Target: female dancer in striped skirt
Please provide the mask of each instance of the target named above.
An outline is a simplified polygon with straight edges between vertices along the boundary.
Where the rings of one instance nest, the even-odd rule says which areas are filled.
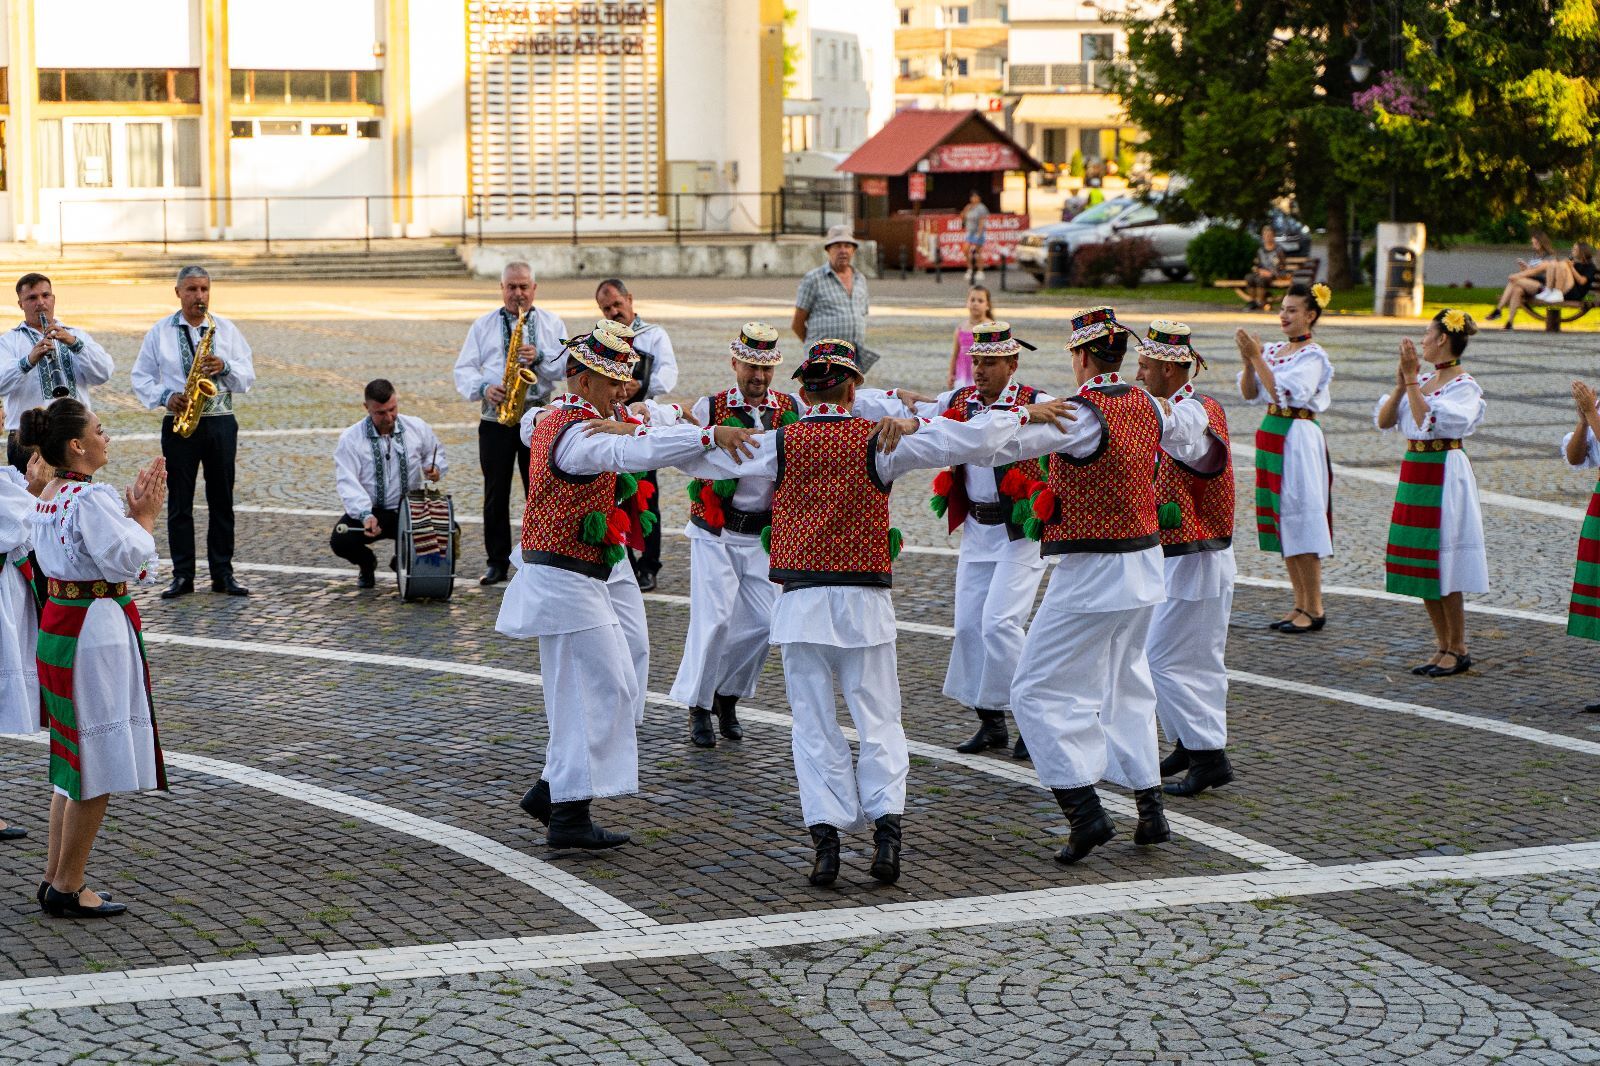
[[[1387,591],[1422,598],[1437,637],[1437,654],[1411,671],[1420,676],[1443,677],[1464,673],[1472,664],[1465,639],[1463,593],[1488,591],[1486,555],[1478,494],[1472,468],[1461,442],[1481,425],[1486,406],[1480,385],[1461,368],[1462,357],[1476,328],[1469,314],[1450,308],[1436,314],[1426,331],[1420,356],[1409,338],[1401,343],[1395,389],[1378,401],[1373,418],[1380,432],[1398,428],[1408,441],[1395,501],[1386,556]],[[1432,372],[1418,375],[1422,359],[1433,365]]]
[[[160,458],[143,468],[124,495],[93,477],[107,461],[109,440],[95,415],[74,399],[65,398],[24,413],[20,433],[24,446],[36,446],[56,475],[42,490],[32,521],[35,556],[48,579],[48,594],[40,624],[37,668],[50,735],[50,779],[53,786],[46,879],[38,891],[41,908],[54,917],[105,917],[127,910],[86,887],[84,870],[111,793],[167,787],[155,723],[138,611],[128,595],[129,582],[150,582],[156,559],[152,530],[165,498],[165,466]]]
[[[1331,556],[1331,466],[1317,416],[1328,409],[1333,368],[1327,352],[1311,338],[1313,329],[1332,296],[1329,288],[1323,284],[1291,286],[1280,304],[1279,321],[1287,341],[1263,346],[1260,340],[1239,329],[1235,337],[1245,366],[1237,379],[1242,397],[1249,403],[1268,406],[1256,436],[1256,504],[1258,541],[1262,550],[1282,553],[1294,592],[1294,610],[1269,626],[1283,633],[1298,634],[1323,629],[1325,619],[1322,596],[1321,558]]]
[[[1581,529],[1569,610],[1567,630],[1569,635],[1600,641],[1600,482],[1596,483]],[[1578,417],[1576,428],[1563,439],[1565,460],[1573,467],[1600,467],[1600,406],[1593,388],[1580,381],[1573,381],[1571,387]],[[1589,713],[1600,713],[1600,703],[1590,703],[1583,709]]]

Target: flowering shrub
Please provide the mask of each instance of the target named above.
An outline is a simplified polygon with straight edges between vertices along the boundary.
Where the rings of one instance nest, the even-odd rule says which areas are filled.
[[[1415,118],[1424,117],[1427,112],[1425,102],[1417,91],[1399,75],[1394,72],[1385,72],[1372,87],[1357,93],[1351,98],[1355,110],[1370,114],[1379,109],[1391,115]]]

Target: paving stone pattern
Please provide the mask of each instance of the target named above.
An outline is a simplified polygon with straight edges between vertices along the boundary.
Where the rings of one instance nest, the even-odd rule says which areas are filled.
[[[599,820],[634,833],[630,847],[601,855],[551,853],[515,801],[542,765],[545,730],[536,645],[493,633],[500,593],[473,584],[482,557],[475,414],[446,380],[467,320],[493,305],[490,285],[453,282],[219,286],[219,312],[236,314],[256,350],[262,387],[240,402],[239,559],[248,601],[202,594],[171,604],[140,590],[166,747],[433,821],[439,841],[204,773],[175,769],[172,792],[115,799],[90,875],[133,909],[115,922],[71,924],[44,919],[30,900],[45,850],[42,747],[0,739],[0,811],[34,835],[0,850],[12,897],[0,905],[0,998],[29,979],[149,971],[139,1001],[27,1010],[0,1025],[0,1062],[502,1063],[1589,1062],[1600,1060],[1600,890],[1576,870],[1346,891],[1336,873],[1313,895],[1172,906],[1156,893],[1114,913],[873,933],[865,920],[818,943],[648,957],[495,972],[487,943],[468,972],[408,978],[404,958],[378,982],[167,995],[161,981],[195,963],[221,970],[257,959],[582,934],[594,927],[541,890],[444,845],[472,833],[665,925],[725,921],[755,932],[767,916],[969,899],[975,917],[1002,894],[1247,874],[1254,866],[1213,836],[1138,849],[1120,816],[1118,838],[1077,868],[1053,863],[1065,829],[1053,802],[1001,751],[973,765],[913,756],[902,883],[887,889],[866,876],[870,839],[847,836],[839,885],[811,889],[785,726],[752,713],[743,743],[690,748],[682,709],[651,702],[640,734],[641,794],[596,804]],[[1574,712],[1600,689],[1591,650],[1550,621],[1485,612],[1468,615],[1476,669],[1464,678],[1425,680],[1406,672],[1432,645],[1419,605],[1336,593],[1325,632],[1288,638],[1263,628],[1289,601],[1285,590],[1241,584],[1230,629],[1229,666],[1291,685],[1291,691],[1235,679],[1229,705],[1236,783],[1170,809],[1324,867],[1596,841],[1595,755],[1506,734],[1507,727],[1600,742],[1600,722]],[[1475,338],[1467,361],[1490,395],[1490,419],[1470,447],[1481,488],[1531,502],[1485,508],[1493,590],[1474,604],[1560,618],[1578,525],[1559,509],[1585,507],[1593,478],[1563,465],[1556,449],[1573,421],[1566,383],[1591,369],[1584,336],[1489,332]],[[336,430],[359,418],[359,388],[379,373],[398,384],[404,409],[438,424],[454,467],[446,482],[465,523],[461,589],[449,603],[400,605],[390,585],[364,593],[325,546],[333,521],[334,510],[330,455]],[[1323,420],[1340,476],[1329,584],[1381,590],[1384,541],[1399,441],[1371,430],[1371,404],[1393,381],[1397,329],[1333,319],[1320,334],[1338,366],[1335,409]],[[684,400],[727,384],[726,342],[741,321],[786,319],[789,283],[774,279],[732,293],[700,281],[641,282],[639,311],[669,327],[681,357]],[[873,284],[882,384],[940,385],[961,291],[884,279]],[[64,308],[118,355],[118,374],[96,403],[114,437],[108,479],[121,483],[155,450],[156,416],[136,410],[126,379],[139,336],[166,304],[162,286],[114,290],[96,318]],[[951,625],[952,540],[926,508],[927,474],[898,485],[894,513],[912,548],[895,567],[898,617],[926,628]],[[941,695],[949,638],[903,631],[897,651],[910,738],[945,750],[969,735],[975,720]],[[666,570],[650,604],[652,693],[669,690],[689,617],[682,475],[663,473]],[[1247,446],[1258,414],[1231,395],[1235,327],[1275,333],[1274,320],[1194,309],[1197,343],[1213,362],[1207,376]],[[1003,293],[1003,313],[1042,350],[1026,359],[1025,379],[1064,394],[1068,375],[1059,347],[1070,309]],[[540,298],[576,328],[593,317],[585,282],[541,285]],[[772,655],[750,709],[786,714],[780,660]],[[1282,564],[1241,537],[1237,560],[1246,579],[1282,580]],[[1445,723],[1373,705],[1377,698],[1473,716]],[[161,636],[244,643],[250,650],[162,643]],[[1133,307],[1126,318],[1184,317],[1177,309]],[[1239,462],[1241,516],[1248,511],[1250,470]],[[1337,699],[1292,690],[1296,683],[1336,690]]]

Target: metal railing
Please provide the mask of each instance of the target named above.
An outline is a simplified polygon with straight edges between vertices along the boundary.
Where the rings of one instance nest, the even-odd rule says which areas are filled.
[[[605,192],[385,195],[211,197],[199,196],[59,200],[56,205],[56,242],[63,257],[69,245],[159,244],[165,254],[172,244],[207,241],[213,233],[230,242],[260,242],[268,255],[278,246],[306,242],[359,244],[369,252],[375,242],[405,239],[419,224],[430,236],[452,236],[481,245],[485,238],[564,239],[577,246],[586,233],[613,235],[630,233],[682,242],[686,235],[721,234],[824,234],[829,226],[859,218],[861,195],[854,191],[779,191],[766,192],[665,192],[630,194]],[[411,225],[394,222],[394,203],[406,202]]]
[[[1009,93],[1040,92],[1071,92],[1104,93],[1112,91],[1116,72],[1128,68],[1127,61],[1088,61],[1076,63],[1046,64],[1012,64],[1006,69],[1005,91]]]

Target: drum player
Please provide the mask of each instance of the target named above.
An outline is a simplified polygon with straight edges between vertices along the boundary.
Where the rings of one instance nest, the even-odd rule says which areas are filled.
[[[398,414],[398,396],[391,381],[380,378],[366,384],[363,401],[368,416],[342,432],[334,453],[337,492],[345,511],[329,540],[333,553],[359,567],[358,589],[374,588],[377,561],[370,545],[377,540],[396,539],[399,511],[406,492],[421,488],[423,479],[438,482],[449,468],[444,451],[432,428],[420,418]],[[389,566],[393,569],[396,561],[392,555]]]

